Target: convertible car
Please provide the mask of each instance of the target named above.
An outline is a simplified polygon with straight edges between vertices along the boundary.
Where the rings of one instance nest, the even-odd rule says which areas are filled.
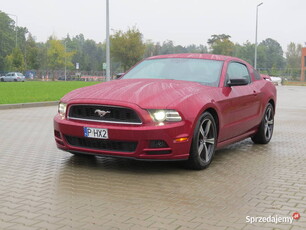
[[[80,88],[69,93],[62,98],[58,106],[58,113],[54,119],[54,130],[55,140],[58,148],[73,154],[90,154],[102,156],[111,156],[147,160],[185,160],[187,166],[193,169],[204,169],[211,163],[214,156],[215,150],[224,146],[250,137],[257,144],[267,144],[271,139],[273,132],[276,101],[276,88],[271,82],[266,80],[250,65],[244,61],[234,57],[206,54],[174,54],[150,57],[140,62],[118,79],[88,87]]]

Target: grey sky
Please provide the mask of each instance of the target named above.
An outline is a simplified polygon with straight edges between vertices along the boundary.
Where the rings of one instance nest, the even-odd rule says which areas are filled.
[[[258,41],[271,37],[281,43],[285,51],[287,46],[291,41],[305,45],[306,39],[306,25],[305,20],[306,0],[184,0],[110,0],[110,27],[114,30],[124,30],[135,25],[143,34],[145,39],[162,42],[166,40],[173,40],[176,45],[205,44],[212,34],[219,34],[223,33],[231,35],[233,42],[243,43],[248,40],[254,43],[255,37],[255,25],[256,5],[263,1],[265,3],[259,7],[259,20]],[[53,34],[61,40],[68,33],[72,36],[83,33],[86,38],[101,42],[105,40],[105,0],[5,0],[0,0],[0,10],[18,16],[18,25],[27,27],[32,34],[36,37],[37,41],[46,41],[49,36]]]

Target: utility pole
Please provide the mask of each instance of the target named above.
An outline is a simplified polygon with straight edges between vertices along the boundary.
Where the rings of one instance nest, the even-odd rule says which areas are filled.
[[[66,49],[66,44],[67,40],[66,39],[64,43],[65,47],[65,68],[64,72],[65,80],[66,82],[66,69],[67,55],[67,50],[66,52],[67,47]]]
[[[255,53],[254,64],[254,68],[257,69],[257,38],[258,22],[258,7],[262,5],[263,3],[263,2],[259,4],[258,4],[256,8],[256,25],[255,40]]]
[[[110,47],[109,30],[109,0],[106,0],[106,81],[110,81]]]

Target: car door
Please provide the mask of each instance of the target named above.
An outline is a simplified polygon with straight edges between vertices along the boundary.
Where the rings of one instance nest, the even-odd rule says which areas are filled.
[[[18,77],[17,73],[14,72],[12,75],[12,81],[17,81]]]
[[[12,81],[10,82],[14,81],[15,74],[13,73],[11,73],[9,77],[9,81]]]
[[[251,129],[257,124],[257,120],[258,112],[260,108],[260,99],[257,92],[254,88],[251,77],[250,72],[248,68],[245,64],[238,62],[230,62],[227,68],[226,77],[223,90],[223,94],[225,95],[226,110],[223,115],[224,121],[223,134],[220,134],[220,141],[228,139],[233,138],[247,132]],[[228,86],[228,81],[232,79],[243,79],[247,80],[248,84],[244,85]]]
[[[11,81],[11,73],[9,73],[5,75],[5,80],[6,82]]]

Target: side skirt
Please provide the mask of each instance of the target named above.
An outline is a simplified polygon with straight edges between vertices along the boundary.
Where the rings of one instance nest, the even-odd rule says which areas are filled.
[[[235,137],[218,143],[217,145],[217,149],[219,149],[226,146],[242,140],[252,136],[253,135],[257,132],[257,129],[253,129],[255,130],[251,130],[246,133],[242,134],[243,135],[237,136]]]

